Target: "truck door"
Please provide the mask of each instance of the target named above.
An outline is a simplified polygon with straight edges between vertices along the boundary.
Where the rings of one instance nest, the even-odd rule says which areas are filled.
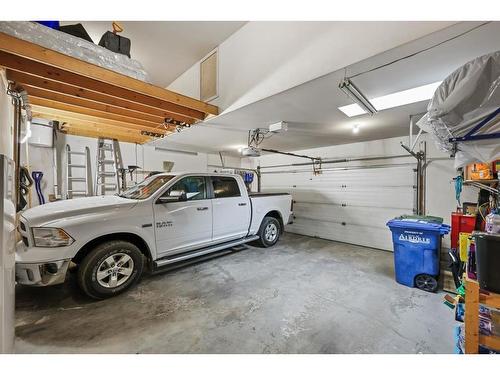
[[[155,203],[153,208],[154,212],[155,228],[157,250],[159,257],[179,252],[187,251],[196,248],[205,246],[210,244],[212,240],[212,203],[207,194],[207,187],[208,177],[202,176],[189,176],[181,179],[166,191]]]
[[[247,196],[241,192],[238,182],[234,177],[226,176],[211,176],[213,191],[213,242],[222,242],[243,237],[247,234],[250,221],[251,208],[249,204]]]

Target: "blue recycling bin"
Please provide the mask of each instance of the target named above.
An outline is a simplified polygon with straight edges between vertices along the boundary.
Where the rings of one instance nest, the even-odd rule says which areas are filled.
[[[440,262],[441,239],[443,235],[448,234],[450,230],[450,226],[437,221],[432,218],[427,219],[423,218],[397,218],[389,221],[387,225],[390,229],[392,233],[394,252],[395,278],[398,283],[411,287],[417,287],[424,290],[432,292],[436,291],[438,286],[437,280],[440,272],[439,262]]]

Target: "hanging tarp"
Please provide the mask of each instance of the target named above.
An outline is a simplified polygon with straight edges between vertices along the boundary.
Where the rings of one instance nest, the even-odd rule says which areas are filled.
[[[433,97],[429,103],[426,115],[416,124],[422,129],[431,134],[440,149],[451,154],[455,154],[455,167],[459,167],[472,162],[488,162],[500,158],[500,50],[474,59],[456,70],[446,78],[436,90]]]

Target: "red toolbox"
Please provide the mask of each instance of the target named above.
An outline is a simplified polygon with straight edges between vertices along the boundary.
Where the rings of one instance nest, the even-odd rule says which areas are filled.
[[[471,233],[475,230],[475,225],[476,217],[472,215],[467,215],[457,212],[453,212],[451,216],[451,248],[458,249],[459,245],[459,233],[463,232],[466,233]]]

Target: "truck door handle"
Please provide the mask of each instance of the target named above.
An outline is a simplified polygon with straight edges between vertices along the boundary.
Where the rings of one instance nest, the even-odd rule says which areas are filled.
[[[208,207],[197,207],[198,212],[199,211],[203,211],[208,210]]]
[[[238,206],[245,206],[248,204],[246,203],[238,203]]]

